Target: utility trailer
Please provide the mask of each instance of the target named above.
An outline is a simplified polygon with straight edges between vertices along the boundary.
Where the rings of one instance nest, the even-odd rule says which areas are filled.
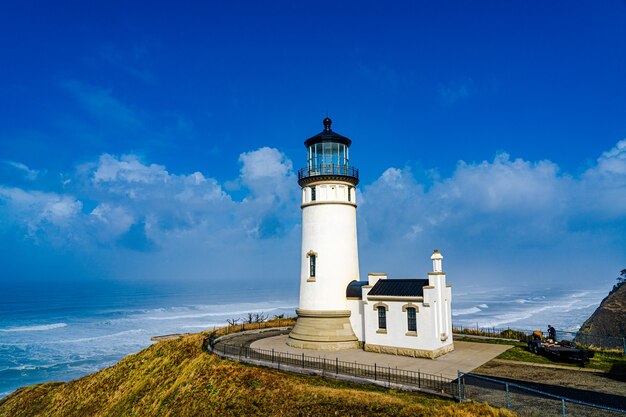
[[[554,360],[572,362],[578,362],[582,365],[588,362],[594,355],[593,351],[577,347],[575,343],[568,341],[562,341],[558,342],[551,339],[544,339],[540,336],[541,332],[534,332],[529,341],[528,342],[528,349],[533,353],[542,355]]]

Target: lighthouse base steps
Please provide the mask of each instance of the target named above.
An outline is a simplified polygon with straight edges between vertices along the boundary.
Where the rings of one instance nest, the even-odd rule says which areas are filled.
[[[287,340],[287,345],[296,348],[319,350],[339,350],[360,348],[362,344],[358,340],[351,326],[349,318],[352,313],[348,310],[338,310],[328,311],[308,310],[296,309],[298,319]]]

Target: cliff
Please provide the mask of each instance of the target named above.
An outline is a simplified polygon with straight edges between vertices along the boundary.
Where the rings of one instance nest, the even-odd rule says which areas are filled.
[[[423,395],[391,391],[312,376],[290,374],[228,361],[202,351],[203,333],[157,343],[136,354],[128,356],[115,365],[77,380],[65,383],[46,383],[22,388],[0,401],[0,416],[50,416],[76,417],[95,416],[268,416],[325,416],[329,415],[350,416],[455,416],[460,417],[483,416],[514,416],[508,412],[494,409],[484,404],[457,403]]]
[[[621,338],[626,336],[626,284],[621,284],[616,287],[600,304],[593,314],[585,321],[579,332],[582,335],[576,339],[582,341],[580,337],[593,336],[607,337],[606,336]]]

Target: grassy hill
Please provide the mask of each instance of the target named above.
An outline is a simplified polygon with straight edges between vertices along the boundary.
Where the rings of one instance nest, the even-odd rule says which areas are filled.
[[[626,334],[626,284],[622,284],[615,287],[603,301],[590,318],[585,321],[580,330],[581,334],[593,336],[599,336],[622,337]]]
[[[494,409],[484,404],[456,403],[424,395],[392,391],[311,376],[298,375],[226,361],[202,351],[203,334],[197,334],[157,343],[136,354],[130,355],[111,367],[68,383],[46,383],[22,388],[0,401],[0,416],[12,417],[29,416],[65,417],[108,416],[331,416],[456,416],[460,417],[481,416],[514,416],[506,411]]]

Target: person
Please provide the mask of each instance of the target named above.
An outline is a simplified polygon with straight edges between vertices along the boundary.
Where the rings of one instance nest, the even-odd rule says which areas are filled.
[[[550,325],[548,325],[548,338],[551,339],[556,342],[556,332],[555,328]]]

